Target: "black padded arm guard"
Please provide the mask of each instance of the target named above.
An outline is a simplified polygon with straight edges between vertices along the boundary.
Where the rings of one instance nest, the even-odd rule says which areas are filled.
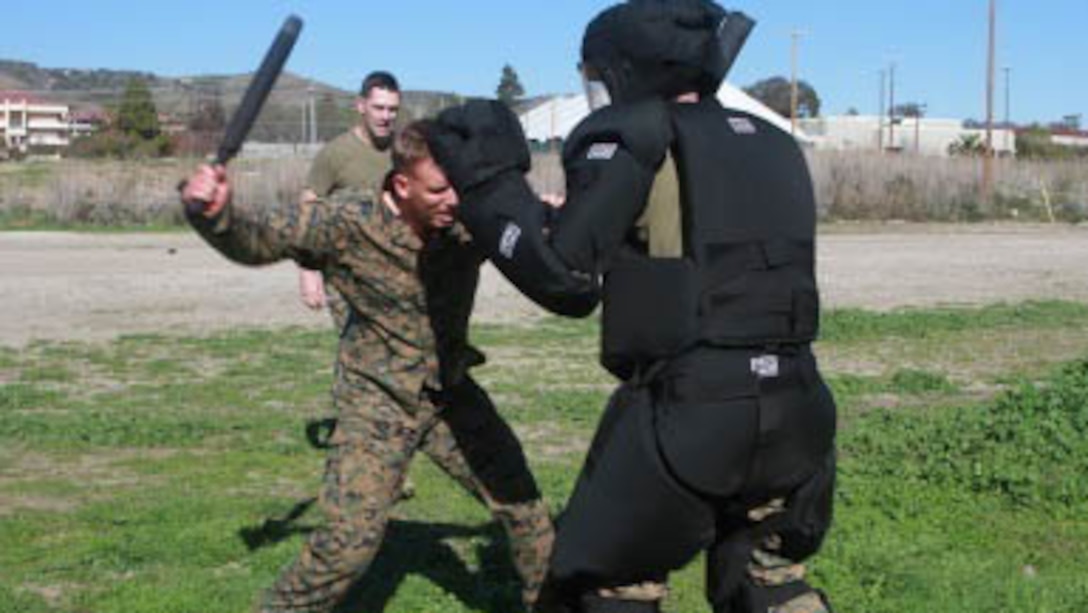
[[[498,152],[513,153],[513,131],[524,147],[524,136],[506,119],[489,116],[482,108],[448,111],[440,116],[429,141],[438,161],[445,167],[461,196],[460,217],[479,245],[503,274],[529,298],[557,314],[578,317],[589,315],[599,302],[599,275],[644,206],[657,167],[663,159],[671,136],[665,105],[657,102],[601,111],[591,116],[576,130],[564,155],[568,181],[567,201],[555,216],[533,194],[521,172],[520,153],[501,157]],[[501,110],[493,106],[485,110],[501,114]],[[479,141],[493,140],[489,146]]]
[[[568,139],[564,152],[564,165],[567,181],[567,200],[557,216],[551,235],[555,250],[568,265],[577,270],[601,272],[609,267],[609,260],[644,208],[657,170],[663,162],[673,136],[666,105],[658,100],[649,100],[642,103],[605,108],[592,114],[578,126]]]
[[[575,273],[556,256],[547,241],[546,233],[548,210],[529,189],[522,173],[529,168],[529,152],[517,118],[503,104],[493,101],[474,101],[465,105],[449,109],[440,114],[427,135],[432,154],[445,171],[461,197],[460,218],[473,235],[475,241],[501,272],[528,297],[550,311],[566,316],[581,317],[590,314],[599,302],[599,287],[595,275]]]
[[[460,216],[462,221],[496,267],[524,294],[539,305],[557,314],[573,317],[584,317],[590,314],[599,302],[599,286],[597,276],[573,270],[559,258],[549,243],[545,225],[547,214],[546,206],[537,199],[520,173],[508,172],[469,190],[464,194]]]

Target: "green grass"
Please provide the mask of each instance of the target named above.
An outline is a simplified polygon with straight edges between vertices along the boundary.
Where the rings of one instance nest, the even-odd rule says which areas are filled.
[[[822,320],[821,337],[824,342],[853,342],[878,338],[899,338],[922,339],[947,336],[951,334],[974,331],[1023,327],[1053,329],[1088,323],[1088,304],[1060,301],[1035,301],[1019,304],[999,304],[978,308],[902,309],[884,313],[877,313],[856,309],[842,309],[830,312]]]
[[[157,221],[144,224],[106,224],[60,220],[54,215],[42,211],[19,208],[0,210],[0,232],[76,232],[92,234],[170,233],[182,233],[190,230],[186,224]]]
[[[20,350],[0,349],[0,613],[244,612],[319,521],[312,511],[253,551],[240,536],[268,519],[281,517],[316,493],[324,457],[305,443],[302,422],[329,414],[333,336],[323,331],[287,330],[237,332],[202,338],[145,335],[124,337],[107,344],[37,343]],[[827,313],[818,353],[841,408],[840,467],[835,526],[811,567],[814,579],[846,613],[991,611],[1080,612],[1088,608],[1088,363],[1088,306],[1064,301],[979,308]],[[523,440],[542,489],[556,511],[567,497],[613,380],[596,364],[597,328],[593,321],[548,320],[525,326],[477,326],[473,336],[491,360],[476,373]],[[356,602],[360,611],[512,611],[518,589],[499,532],[483,509],[431,464],[421,460],[412,466],[418,495],[397,507],[385,546]],[[697,561],[674,576],[668,611],[702,611],[702,571]]]

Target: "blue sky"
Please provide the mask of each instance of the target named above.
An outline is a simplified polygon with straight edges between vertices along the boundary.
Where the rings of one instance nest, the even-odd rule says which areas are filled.
[[[363,73],[378,67],[394,71],[407,89],[445,90],[474,95],[492,95],[504,62],[515,66],[529,94],[568,92],[580,88],[574,68],[584,23],[612,2],[604,0],[402,0],[395,2],[328,0],[151,0],[144,2],[55,0],[22,4],[5,11],[0,58],[32,61],[46,67],[136,69],[171,75],[250,72],[286,14],[294,12],[306,19],[306,27],[288,70],[353,90]],[[730,80],[742,87],[767,76],[790,74],[790,32],[801,30],[800,75],[816,87],[827,113],[841,113],[853,107],[866,114],[877,111],[880,69],[896,63],[897,100],[926,103],[931,116],[981,119],[984,115],[987,0],[736,0],[732,5],[760,21]],[[1088,125],[1088,34],[1088,0],[998,0],[998,87],[995,103],[996,119],[1004,117],[1004,65],[1011,68],[1011,114],[1014,122],[1051,121],[1079,112]]]

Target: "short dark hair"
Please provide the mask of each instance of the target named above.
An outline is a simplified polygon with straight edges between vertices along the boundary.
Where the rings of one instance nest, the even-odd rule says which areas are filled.
[[[393,171],[402,173],[417,162],[433,158],[427,140],[427,136],[433,128],[433,121],[424,119],[412,122],[399,131],[395,136],[392,147],[392,161]]]
[[[362,97],[367,97],[371,91],[376,88],[384,89],[393,92],[400,92],[399,84],[394,76],[390,73],[386,71],[374,71],[367,75],[364,79],[361,86],[359,94]]]

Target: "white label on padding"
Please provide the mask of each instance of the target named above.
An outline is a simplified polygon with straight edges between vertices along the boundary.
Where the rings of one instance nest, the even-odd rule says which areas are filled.
[[[746,135],[755,134],[757,131],[756,127],[752,121],[745,117],[730,117],[728,120],[731,128],[736,133]]]
[[[618,144],[614,143],[596,143],[589,148],[586,158],[590,160],[611,160],[614,156],[618,149]]]
[[[512,259],[514,251],[522,233],[522,229],[512,222],[508,222],[502,233],[499,246],[499,253],[507,259]]]
[[[764,379],[769,378],[774,378],[778,377],[780,373],[778,356],[773,355],[765,355],[751,358],[751,371],[759,377]]]

